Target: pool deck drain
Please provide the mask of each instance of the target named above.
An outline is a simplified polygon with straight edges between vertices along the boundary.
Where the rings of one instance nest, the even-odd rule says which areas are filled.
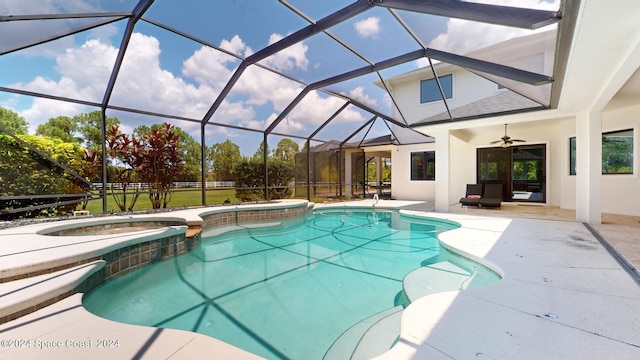
[[[500,282],[486,287],[439,293],[417,299],[402,312],[400,338],[390,351],[377,357],[381,359],[410,359],[414,358],[449,359],[487,358],[496,359],[531,359],[640,358],[640,314],[640,288],[582,223],[567,221],[522,219],[465,214],[424,213],[428,216],[455,220],[463,227],[441,234],[440,239],[445,246],[469,257],[478,259],[504,276]],[[80,294],[75,294],[35,312],[0,325],[0,358],[29,359],[54,358],[90,358],[94,359],[129,358],[196,358],[206,354],[225,359],[249,359],[258,357],[210,337],[185,331],[128,325],[106,320],[91,314],[82,307]],[[51,248],[50,241],[37,236],[25,236],[31,227],[0,230],[1,256],[0,270],[42,263],[42,254],[55,265],[57,257],[72,257],[75,250],[84,254],[91,245],[87,243],[65,244],[64,248]],[[406,207],[417,203],[380,201],[378,207]],[[0,296],[0,304],[8,294],[3,292]],[[412,215],[424,212],[409,210]],[[125,242],[129,235],[120,235]]]

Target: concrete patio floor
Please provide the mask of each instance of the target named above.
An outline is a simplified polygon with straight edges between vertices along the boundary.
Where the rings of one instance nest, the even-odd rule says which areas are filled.
[[[449,213],[432,213],[424,203],[380,200],[379,207],[400,208],[409,213],[451,219],[463,225],[459,229],[441,234],[442,244],[483,263],[499,272],[504,278],[498,283],[487,287],[441,293],[418,299],[403,311],[400,341],[379,359],[639,359],[640,353],[640,286],[607,250],[584,224],[575,221],[573,212],[550,207],[506,205],[499,210],[452,207]],[[0,358],[25,359],[76,358],[108,359],[117,358],[179,359],[203,358],[250,359],[256,356],[203,335],[170,329],[157,329],[117,323],[94,316],[81,306],[81,294],[76,294],[28,315],[0,325]],[[640,252],[640,218],[604,215],[603,224],[592,226],[632,264],[637,264]],[[118,347],[97,348],[99,339],[118,339]],[[15,340],[29,341],[51,347],[17,346]],[[0,232],[0,242],[12,241],[12,235],[5,230]],[[371,200],[344,204],[370,207]],[[91,341],[90,347],[81,347],[83,341]],[[33,246],[46,246],[34,240]],[[5,259],[10,254],[0,251]],[[0,305],[6,294],[1,293]]]
[[[623,256],[625,260],[632,264],[634,272],[640,276],[640,216],[630,216],[604,213],[602,216],[601,224],[595,224],[591,225],[601,236]],[[488,209],[469,207],[463,207],[458,204],[451,205],[448,212],[453,213],[461,213],[488,216],[522,218],[555,220],[570,221],[576,221],[576,214],[574,210],[562,209],[558,207],[536,205],[517,203],[504,203],[500,209]]]

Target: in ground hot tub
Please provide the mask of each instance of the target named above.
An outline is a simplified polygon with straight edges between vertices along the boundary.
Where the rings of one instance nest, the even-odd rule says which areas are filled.
[[[153,219],[121,219],[107,218],[89,222],[85,222],[71,223],[49,228],[37,233],[41,235],[58,236],[80,236],[103,235],[129,233],[134,232],[164,228],[172,226],[184,226],[186,223],[175,220]]]

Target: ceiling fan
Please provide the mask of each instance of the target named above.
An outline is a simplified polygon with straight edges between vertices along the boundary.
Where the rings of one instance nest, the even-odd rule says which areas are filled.
[[[526,140],[518,139],[511,139],[507,134],[507,124],[505,124],[505,134],[501,139],[496,141],[492,141],[491,144],[494,144],[501,143],[502,147],[508,147],[514,143],[515,142],[526,142]]]

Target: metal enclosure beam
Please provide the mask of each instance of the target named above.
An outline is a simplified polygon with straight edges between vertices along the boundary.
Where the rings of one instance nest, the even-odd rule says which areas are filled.
[[[64,37],[72,35],[96,28],[105,25],[125,19],[129,14],[126,15],[108,19],[93,23],[80,27],[76,28],[63,32],[58,33],[41,39],[20,45],[0,51],[0,55],[4,55],[31,47],[49,42],[60,39]]]
[[[136,23],[153,2],[153,0],[140,0],[133,10],[125,31],[108,84],[106,88],[101,107],[101,121],[102,151],[103,157],[102,161],[103,171],[102,193],[103,197],[103,213],[107,213],[106,178],[106,165],[106,110],[116,82],[128,45]]]
[[[358,0],[358,1],[339,10],[313,24],[307,26],[258,51],[250,56],[246,60],[250,63],[255,63],[264,59],[303,40],[319,33],[348,19],[360,14],[373,6],[369,0]]]
[[[307,140],[313,139],[318,133],[334,119],[345,109],[351,104],[348,100],[343,106],[342,106],[333,114],[308,137]]]
[[[258,51],[245,59],[225,86],[209,110],[204,117],[202,121],[206,124],[210,119],[248,66],[256,63],[274,54],[340,23],[365,11],[373,6],[368,0],[360,0],[320,20],[316,23],[307,26]]]
[[[537,86],[553,82],[553,78],[549,76],[535,73],[507,66],[450,53],[428,48],[425,55],[430,58],[469,69],[480,71],[524,83]]]
[[[273,130],[307,94],[312,90],[319,89],[327,86],[345,81],[368,74],[382,70],[411,61],[416,60],[424,56],[425,52],[424,50],[417,50],[386,60],[382,61],[376,64],[363,67],[313,83],[306,87],[280,114],[269,126],[265,131],[267,134],[272,132]],[[393,122],[401,126],[407,126],[394,120]]]
[[[377,6],[453,18],[527,29],[536,29],[556,22],[560,20],[559,14],[555,11],[542,10],[476,3],[456,0],[386,0],[376,3]]]
[[[312,89],[317,89],[355,78],[402,64],[422,58],[425,54],[424,50],[420,49],[392,58],[380,62],[373,65],[366,66],[328,78],[311,84],[308,86]]]
[[[294,99],[278,116],[267,128],[264,132],[266,134],[270,134],[275,128],[302,100],[310,91],[312,89],[309,87],[305,87]]]

